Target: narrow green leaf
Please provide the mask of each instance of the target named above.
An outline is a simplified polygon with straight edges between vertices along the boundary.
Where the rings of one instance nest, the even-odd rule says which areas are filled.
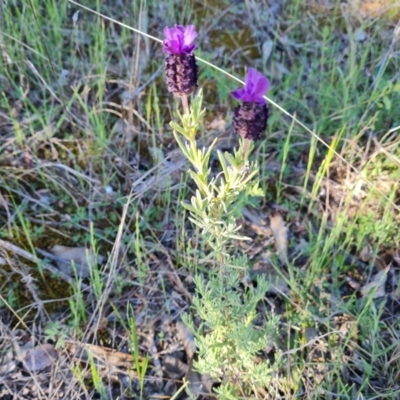
[[[229,176],[227,167],[226,162],[224,156],[221,151],[218,150],[217,152],[219,159],[221,167],[222,167],[226,182],[227,181],[229,180]]]

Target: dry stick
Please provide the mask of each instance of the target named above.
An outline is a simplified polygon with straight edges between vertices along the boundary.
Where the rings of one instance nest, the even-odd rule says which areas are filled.
[[[43,268],[56,275],[58,275],[64,280],[72,285],[76,285],[76,281],[58,269],[48,264],[45,264],[42,260],[28,252],[22,249],[17,246],[5,241],[0,239],[0,247],[4,248],[4,249],[14,253],[34,263],[40,264]],[[87,289],[89,286],[81,282],[81,287]]]

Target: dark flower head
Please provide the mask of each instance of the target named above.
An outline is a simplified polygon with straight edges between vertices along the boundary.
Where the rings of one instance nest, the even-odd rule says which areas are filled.
[[[197,35],[194,25],[189,25],[185,27],[179,25],[175,25],[175,27],[170,28],[166,27],[164,30],[165,38],[166,38],[163,43],[163,51],[166,53],[178,55],[187,54],[191,54],[195,50],[196,46],[193,42]]]
[[[260,139],[261,134],[265,131],[267,127],[268,115],[268,109],[266,104],[259,104],[255,102],[243,102],[242,104],[234,108],[233,124],[235,132],[244,138],[247,139],[256,141]]]
[[[242,104],[234,108],[233,124],[235,131],[243,138],[256,141],[260,139],[261,134],[266,130],[269,113],[267,106],[263,97],[269,89],[269,80],[253,68],[249,68],[245,81],[245,87],[231,92],[231,95],[236,99],[242,102]]]
[[[197,86],[197,69],[196,60],[193,52],[196,46],[193,42],[197,35],[194,25],[189,25],[185,27],[177,25],[172,28],[165,28],[164,31],[166,38],[163,43],[163,51],[168,54],[165,62],[166,82],[168,87],[168,91],[179,97],[186,96],[193,92]]]
[[[255,102],[259,104],[265,104],[265,101],[263,97],[267,92],[270,86],[269,81],[267,78],[253,68],[249,68],[248,72],[245,79],[245,87],[231,92],[231,95],[236,99],[243,102]]]

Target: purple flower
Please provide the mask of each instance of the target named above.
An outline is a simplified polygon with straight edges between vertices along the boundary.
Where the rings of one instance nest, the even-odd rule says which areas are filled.
[[[164,32],[166,38],[163,43],[163,51],[168,54],[165,61],[165,68],[166,80],[168,91],[179,97],[189,96],[194,91],[197,86],[197,68],[195,56],[193,52],[196,46],[193,42],[197,35],[194,25],[189,25],[186,27],[176,25],[172,28],[165,27]]]
[[[245,79],[245,87],[231,92],[231,95],[236,99],[242,102],[242,104],[234,108],[233,123],[234,130],[241,136],[246,139],[255,141],[260,139],[262,133],[266,130],[269,114],[268,108],[263,97],[269,89],[269,80],[253,68],[249,68],[248,72]]]
[[[164,30],[165,38],[166,38],[163,43],[163,51],[166,53],[178,55],[187,54],[191,54],[195,50],[196,46],[193,42],[197,35],[194,25],[189,25],[185,27],[179,25],[175,25],[175,27],[170,28],[166,27]]]
[[[236,99],[243,102],[248,102],[261,104],[265,104],[265,101],[263,97],[267,92],[270,86],[269,81],[267,78],[253,68],[249,68],[245,80],[245,87],[240,89],[235,90],[230,93]]]

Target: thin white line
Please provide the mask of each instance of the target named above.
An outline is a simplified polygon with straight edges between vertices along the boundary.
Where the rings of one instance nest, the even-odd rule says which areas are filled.
[[[151,39],[161,43],[163,42],[162,40],[148,34],[137,29],[131,27],[114,19],[109,17],[81,4],[72,0],[68,0],[69,2],[78,6],[98,16],[115,23],[128,29],[147,37]]]

